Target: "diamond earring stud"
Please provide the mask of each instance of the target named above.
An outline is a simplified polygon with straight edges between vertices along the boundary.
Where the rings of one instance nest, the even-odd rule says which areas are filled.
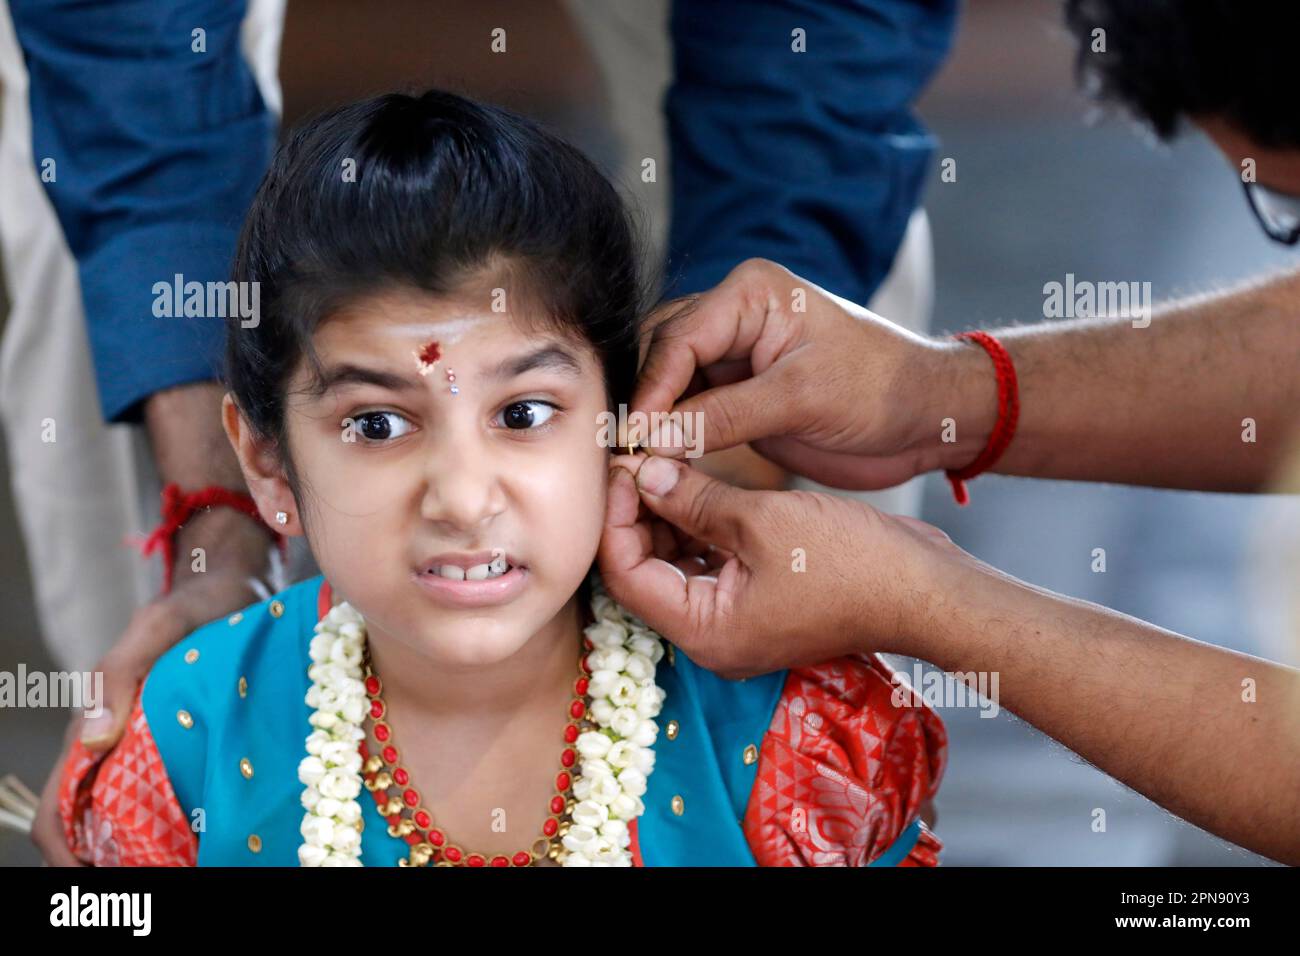
[[[286,512],[282,511],[276,511],[275,518],[278,525],[286,525],[288,520],[288,516]]]

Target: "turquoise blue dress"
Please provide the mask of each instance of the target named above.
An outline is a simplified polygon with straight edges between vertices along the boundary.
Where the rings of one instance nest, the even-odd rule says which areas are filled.
[[[297,769],[310,728],[307,704],[309,645],[321,612],[323,577],[316,576],[229,617],[201,627],[164,655],[146,678],[139,703],[181,811],[198,828],[198,866],[297,866],[303,810]],[[640,864],[647,866],[753,866],[757,863],[742,826],[759,763],[739,756],[765,737],[785,681],[785,670],[742,681],[727,681],[695,665],[679,648],[660,662],[655,679],[666,695],[659,722],[655,765],[644,797],[645,811],[635,825]],[[407,855],[407,843],[391,836],[373,801],[363,792],[362,864],[392,867]],[[920,822],[914,819],[873,865],[894,865],[908,856],[921,832]],[[680,729],[671,741],[661,729],[674,720]]]

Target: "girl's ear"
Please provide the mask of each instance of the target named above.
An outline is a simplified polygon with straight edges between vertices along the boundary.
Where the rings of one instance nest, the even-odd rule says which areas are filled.
[[[283,535],[299,535],[304,533],[292,491],[284,475],[276,449],[267,442],[258,438],[228,391],[223,398],[222,415],[224,429],[238,458],[243,475],[261,516],[271,528]],[[285,516],[284,522],[277,520],[280,514]]]

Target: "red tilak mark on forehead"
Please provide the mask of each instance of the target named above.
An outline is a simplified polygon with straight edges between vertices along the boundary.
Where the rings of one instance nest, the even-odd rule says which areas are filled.
[[[433,369],[442,356],[439,344],[436,340],[432,340],[423,347],[419,353],[414,353],[417,359],[419,375],[427,376]]]

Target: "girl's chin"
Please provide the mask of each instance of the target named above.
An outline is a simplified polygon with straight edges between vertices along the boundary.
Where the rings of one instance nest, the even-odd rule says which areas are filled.
[[[514,655],[527,643],[532,634],[466,632],[458,628],[454,631],[439,629],[438,633],[426,636],[423,644],[431,661],[438,665],[450,667],[488,667],[502,662]]]

